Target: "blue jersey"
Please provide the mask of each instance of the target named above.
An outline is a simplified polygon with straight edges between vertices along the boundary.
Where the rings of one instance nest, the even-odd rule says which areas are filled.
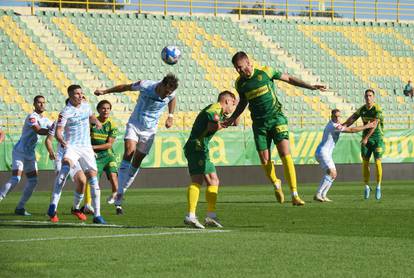
[[[140,91],[140,95],[138,99],[134,110],[129,120],[129,123],[133,124],[140,129],[152,129],[156,128],[160,117],[165,108],[171,100],[172,101],[175,97],[175,92],[163,99],[159,97],[155,90],[156,87],[161,81],[142,80],[137,82],[132,85],[132,91]]]
[[[25,120],[22,130],[21,136],[19,140],[14,147],[14,149],[20,152],[28,154],[34,154],[35,148],[39,138],[39,135],[34,131],[32,127],[37,125],[41,128],[49,128],[52,122],[47,118],[44,117],[36,112],[32,112],[34,113],[28,115]]]
[[[79,106],[75,107],[69,102],[68,104],[59,115],[58,122],[58,127],[64,127],[64,139],[68,145],[73,146],[91,146],[90,138],[89,119],[92,115],[92,111],[89,104],[84,102]]]

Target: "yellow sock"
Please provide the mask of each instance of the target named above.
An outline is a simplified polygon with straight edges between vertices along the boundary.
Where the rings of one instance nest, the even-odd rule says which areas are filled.
[[[375,162],[376,166],[377,180],[377,185],[380,184],[381,184],[382,180],[382,172],[383,174],[382,167],[382,163],[380,159],[376,159]]]
[[[275,185],[278,181],[278,179],[276,175],[275,168],[273,162],[274,161],[268,160],[266,164],[262,164],[262,167],[265,171],[266,175],[273,185]]]
[[[188,211],[189,213],[193,213],[195,214],[198,201],[199,197],[200,189],[200,184],[195,183],[191,183],[187,190]]]
[[[362,163],[363,169],[362,168],[363,176],[363,180],[366,186],[367,185],[369,184],[370,176],[369,160],[367,160],[363,159]]]
[[[284,174],[287,181],[290,187],[292,194],[296,196],[297,194],[297,185],[296,174],[294,164],[291,156],[290,154],[283,157],[282,158],[281,157],[284,170]]]
[[[87,183],[85,189],[84,202],[85,206],[86,204],[91,205],[91,200],[92,202],[91,197],[90,187],[89,183]]]
[[[211,185],[207,187],[206,194],[207,208],[207,212],[215,212],[216,210],[216,204],[218,193],[218,186],[216,185]]]

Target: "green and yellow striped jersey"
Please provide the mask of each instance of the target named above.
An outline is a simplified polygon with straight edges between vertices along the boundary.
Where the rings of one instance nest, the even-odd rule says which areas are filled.
[[[270,67],[264,67],[260,69],[255,68],[253,74],[250,78],[240,77],[236,80],[235,87],[241,99],[247,99],[251,113],[252,121],[270,118],[281,112],[282,106],[276,95],[274,80],[280,79],[282,73]]]
[[[224,116],[223,111],[220,103],[215,103],[209,105],[202,110],[197,116],[193,125],[190,136],[185,146],[191,146],[195,147],[195,150],[200,151],[207,151],[209,142],[213,136],[217,131],[211,132],[210,133],[207,129],[209,122],[217,123],[224,120]]]
[[[108,118],[105,122],[102,123],[102,128],[98,129],[94,126],[90,127],[91,140],[91,144],[94,145],[101,145],[107,143],[108,137],[116,138],[118,134],[118,129],[115,124],[111,119],[112,118]],[[113,154],[113,149],[110,149],[106,150],[94,151],[98,154],[98,158],[106,155]]]
[[[376,119],[378,119],[378,124],[374,132],[370,137],[369,139],[375,140],[384,138],[383,137],[383,131],[384,121],[381,108],[378,104],[374,104],[371,108],[372,109],[368,109],[366,105],[364,105],[358,109],[355,113],[358,117],[359,118],[360,116],[362,120],[364,124],[364,125]],[[364,136],[368,133],[370,129],[367,129],[363,130],[363,136]]]

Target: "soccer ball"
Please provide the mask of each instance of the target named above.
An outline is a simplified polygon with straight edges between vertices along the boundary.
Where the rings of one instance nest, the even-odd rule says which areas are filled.
[[[167,46],[163,48],[161,52],[161,57],[164,62],[169,65],[173,65],[177,63],[181,56],[181,51],[175,46]]]

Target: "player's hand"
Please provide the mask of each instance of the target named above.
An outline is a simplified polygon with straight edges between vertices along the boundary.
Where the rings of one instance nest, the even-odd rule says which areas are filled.
[[[368,138],[363,138],[361,141],[361,145],[366,146],[368,141]]]
[[[169,117],[166,119],[165,126],[167,129],[171,127],[172,127],[173,123],[173,117]]]
[[[55,153],[51,152],[53,153],[49,153],[49,159],[51,160],[55,160],[56,158],[56,157]]]
[[[221,126],[224,128],[226,128],[233,125],[235,120],[234,118],[230,117],[227,119],[225,119],[222,123],[221,121]]]
[[[102,123],[98,120],[96,120],[95,125],[95,126],[98,130],[102,129]]]
[[[105,94],[105,90],[103,89],[99,89],[95,90],[94,94],[97,96],[104,95]]]
[[[60,145],[61,145],[62,148],[66,148],[67,144],[64,140],[60,141],[58,140]]]
[[[373,121],[371,122],[370,122],[364,126],[368,129],[376,127],[375,126],[375,122]]]
[[[312,86],[313,87],[313,91],[314,90],[326,91],[327,89],[328,88],[324,85],[321,85],[317,84]]]

